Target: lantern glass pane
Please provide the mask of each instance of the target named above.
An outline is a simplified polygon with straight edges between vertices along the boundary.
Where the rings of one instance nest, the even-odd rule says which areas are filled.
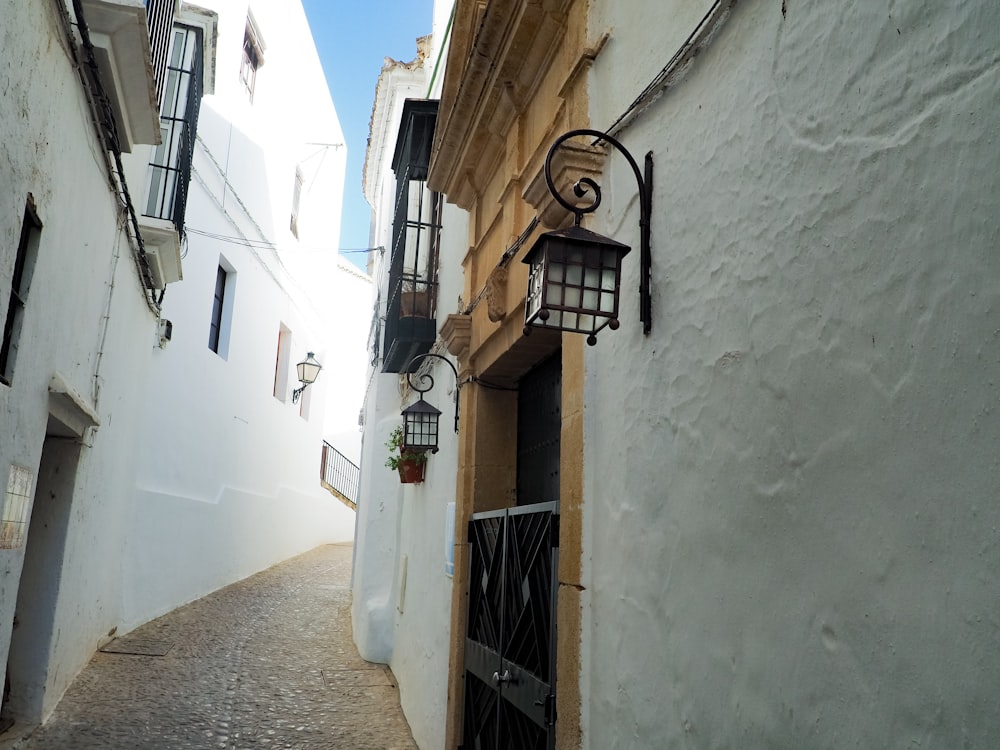
[[[587,310],[600,310],[599,299],[599,294],[596,290],[590,289],[585,289],[583,294],[582,307]]]
[[[565,282],[567,286],[580,286],[583,282],[583,268],[579,265],[568,265],[566,268],[566,278]]]
[[[608,315],[613,315],[615,311],[615,297],[613,293],[603,292],[600,296],[601,300],[600,305],[600,311]]]
[[[549,266],[549,271],[548,278],[550,282],[555,282],[559,283],[564,282],[565,268],[563,264],[558,262],[551,262]]]
[[[564,303],[566,307],[581,308],[581,288],[567,286],[564,290]]]
[[[531,262],[529,270],[529,286],[526,301],[526,314],[529,319],[539,311],[541,307],[541,294],[543,287],[543,278],[544,266],[542,262],[541,253]]]
[[[615,289],[617,276],[615,269],[604,269],[601,274],[601,283],[600,285],[602,289],[612,291]]]
[[[554,305],[558,306],[563,304],[563,287],[559,284],[551,282],[546,285],[545,304],[548,305]]]

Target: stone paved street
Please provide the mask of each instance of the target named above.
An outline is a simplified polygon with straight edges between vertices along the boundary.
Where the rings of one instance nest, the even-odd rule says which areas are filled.
[[[162,656],[99,652],[70,688],[48,723],[16,747],[26,750],[148,750],[275,748],[317,749],[416,748],[400,707],[394,680],[387,668],[361,660],[352,642],[349,611],[351,547],[346,545],[323,546],[179,609],[144,626],[111,644],[112,649],[166,653]]]

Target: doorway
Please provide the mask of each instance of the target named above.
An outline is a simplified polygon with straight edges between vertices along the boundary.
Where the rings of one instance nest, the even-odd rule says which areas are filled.
[[[5,719],[32,724],[41,722],[43,718],[45,691],[52,653],[54,626],[75,484],[82,446],[76,437],[63,437],[51,429],[44,442],[37,477],[37,482],[28,526],[7,664],[2,714]]]
[[[556,607],[559,549],[559,478],[561,418],[561,355],[557,353],[523,377],[518,386],[517,465],[516,471],[517,507],[474,513],[468,530],[470,565],[465,653],[465,747],[498,750],[514,747],[525,750],[552,750],[555,741],[556,643]]]

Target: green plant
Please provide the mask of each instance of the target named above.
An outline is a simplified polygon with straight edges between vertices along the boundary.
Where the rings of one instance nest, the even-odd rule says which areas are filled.
[[[420,465],[426,464],[427,458],[426,451],[412,451],[406,450],[403,441],[403,428],[397,425],[384,445],[391,451],[385,462],[385,466],[393,470],[398,470],[400,463],[406,461],[410,461]]]

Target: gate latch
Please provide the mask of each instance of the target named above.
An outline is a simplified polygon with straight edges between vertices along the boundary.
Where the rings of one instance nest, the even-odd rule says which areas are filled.
[[[515,683],[516,681],[511,674],[510,669],[505,669],[503,676],[497,671],[494,672],[492,678],[494,685],[498,686],[505,683]]]

